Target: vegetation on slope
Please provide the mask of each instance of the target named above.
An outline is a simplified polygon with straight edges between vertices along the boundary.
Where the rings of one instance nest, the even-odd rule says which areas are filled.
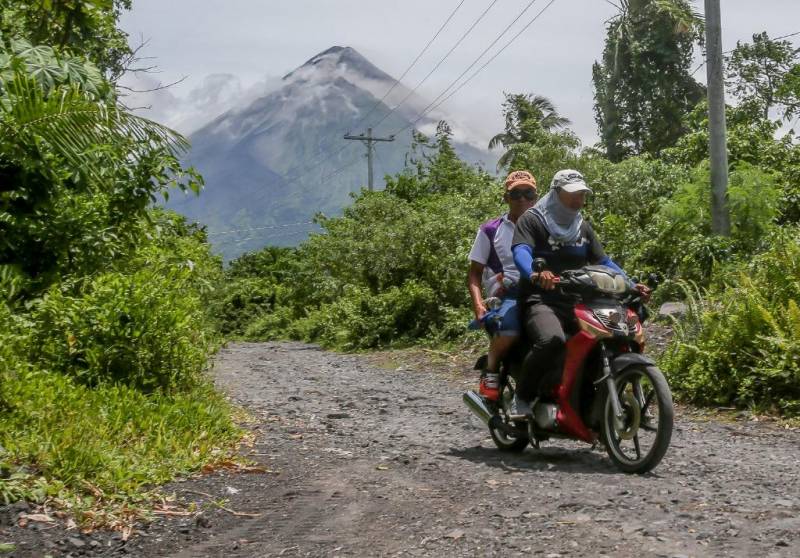
[[[135,511],[143,489],[221,458],[240,437],[231,420],[231,409],[203,375],[218,339],[208,309],[209,294],[222,275],[221,261],[212,255],[204,233],[177,216],[151,208],[153,201],[173,186],[198,191],[202,182],[195,173],[180,166],[178,159],[188,145],[180,135],[158,124],[131,114],[120,104],[108,75],[118,68],[126,50],[114,51],[120,36],[115,30],[116,13],[93,11],[86,2],[55,7],[33,26],[31,8],[3,6],[0,21],[0,310],[0,503],[24,498],[73,509],[84,525],[125,522]],[[30,43],[34,29],[44,37],[65,36],[57,46]],[[88,8],[92,17],[76,17]]]

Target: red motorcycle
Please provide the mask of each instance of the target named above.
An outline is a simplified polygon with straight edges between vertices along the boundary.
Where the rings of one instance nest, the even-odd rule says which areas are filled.
[[[602,442],[614,464],[624,472],[643,473],[652,470],[665,455],[671,439],[674,415],[671,392],[665,378],[652,359],[642,354],[645,343],[640,315],[644,319],[644,310],[640,293],[632,288],[623,275],[605,266],[589,266],[576,270],[566,271],[557,280],[558,293],[574,302],[574,328],[566,343],[566,353],[560,382],[533,401],[531,415],[524,417],[508,415],[515,384],[520,375],[528,348],[524,339],[513,349],[502,364],[500,374],[500,399],[496,402],[488,401],[473,391],[467,391],[462,398],[471,411],[488,425],[492,439],[501,451],[523,451],[529,444],[538,449],[541,442],[553,438],[577,439],[592,444]],[[485,356],[476,363],[476,369],[485,369]]]

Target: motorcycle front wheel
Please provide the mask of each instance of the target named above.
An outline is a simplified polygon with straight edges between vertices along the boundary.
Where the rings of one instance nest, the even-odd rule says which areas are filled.
[[[510,406],[513,397],[514,389],[512,384],[513,380],[509,379],[503,386],[498,403],[498,414],[506,428],[497,428],[490,425],[489,428],[492,439],[499,450],[509,452],[523,452],[529,443],[529,438],[524,424],[517,425],[509,420],[507,410]],[[514,430],[513,435],[506,430]]]
[[[671,393],[668,384],[661,371],[657,367],[636,365],[625,369],[616,378],[617,390],[623,417],[615,417],[610,397],[606,398],[603,419],[602,436],[608,455],[618,468],[625,472],[640,474],[650,471],[661,461],[669,446],[673,427],[674,413]]]

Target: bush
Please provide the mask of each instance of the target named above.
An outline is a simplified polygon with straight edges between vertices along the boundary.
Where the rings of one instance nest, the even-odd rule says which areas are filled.
[[[414,282],[410,282],[402,287],[393,287],[374,296],[366,289],[353,287],[346,289],[345,295],[335,302],[325,305],[313,311],[306,317],[292,323],[288,334],[293,338],[309,341],[318,341],[325,346],[348,350],[372,348],[380,345],[402,343],[424,336],[437,322],[436,296],[429,287]]]
[[[800,229],[788,228],[776,232],[769,237],[771,248],[737,271],[729,271],[724,278],[724,284],[690,297],[691,310],[684,323],[679,324],[675,340],[662,359],[662,365],[668,373],[673,388],[691,400],[703,404],[748,405],[763,409],[776,410],[788,415],[800,415],[800,311],[797,304],[800,291]]]
[[[76,504],[89,509],[101,503],[96,491],[100,491],[108,504],[117,499],[121,504],[144,486],[164,482],[177,474],[190,471],[218,456],[222,448],[234,446],[240,435],[230,420],[231,408],[206,382],[180,394],[145,394],[125,386],[104,385],[90,389],[60,374],[31,369],[6,376],[0,386],[0,398],[7,404],[0,416],[0,443],[6,449],[8,462],[25,463],[25,468],[8,480],[0,480],[0,499],[13,500],[22,496],[42,500],[47,497],[64,496],[63,490],[87,494],[87,484],[96,493],[79,498]],[[88,514],[83,520],[92,521]]]
[[[274,339],[288,336],[340,348],[361,349],[385,344],[411,341],[436,330],[438,336],[451,336],[454,326],[451,320],[445,327],[442,316],[450,316],[451,310],[467,308],[469,297],[466,287],[467,255],[480,223],[503,212],[501,187],[485,173],[459,162],[450,145],[442,126],[435,143],[423,143],[428,151],[397,177],[388,177],[385,192],[360,192],[339,218],[318,217],[326,233],[313,235],[296,250],[275,252],[274,247],[237,259],[226,272],[227,282],[216,300],[222,333],[244,332],[247,339]]]
[[[674,194],[654,216],[644,232],[641,244],[631,258],[634,267],[661,272],[668,277],[705,282],[712,274],[717,263],[733,264],[739,258],[745,258],[766,248],[764,240],[775,226],[781,193],[772,176],[754,167],[743,164],[730,174],[728,196],[731,218],[731,236],[726,238],[713,235],[711,228],[709,171],[704,166],[696,169],[691,180],[681,184]]]
[[[131,274],[107,273],[76,283],[74,287],[53,287],[42,299],[32,316],[36,333],[30,358],[42,368],[62,372],[89,386],[96,386],[103,383],[118,383],[145,391],[183,389],[195,384],[206,365],[211,346],[200,297],[192,288],[195,277],[190,269],[169,268],[147,268]]]
[[[229,336],[242,336],[250,324],[272,310],[275,303],[276,293],[276,287],[270,279],[255,278],[242,278],[226,283],[220,287],[214,307],[215,318],[218,322],[219,331],[223,334]]]

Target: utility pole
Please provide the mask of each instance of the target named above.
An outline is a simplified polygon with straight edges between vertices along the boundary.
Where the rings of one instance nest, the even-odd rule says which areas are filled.
[[[374,142],[389,142],[394,141],[395,136],[391,135],[387,138],[378,138],[372,136],[372,128],[367,128],[367,135],[361,134],[357,136],[349,134],[350,133],[344,135],[344,139],[351,140],[357,140],[362,141],[367,148],[368,172],[368,187],[369,191],[374,191],[373,180],[373,162]]]
[[[707,61],[707,85],[709,109],[709,125],[712,198],[712,229],[714,233],[725,236],[730,236],[730,218],[727,200],[728,164],[726,137],[726,126],[721,35],[720,0],[705,0],[705,18]]]

